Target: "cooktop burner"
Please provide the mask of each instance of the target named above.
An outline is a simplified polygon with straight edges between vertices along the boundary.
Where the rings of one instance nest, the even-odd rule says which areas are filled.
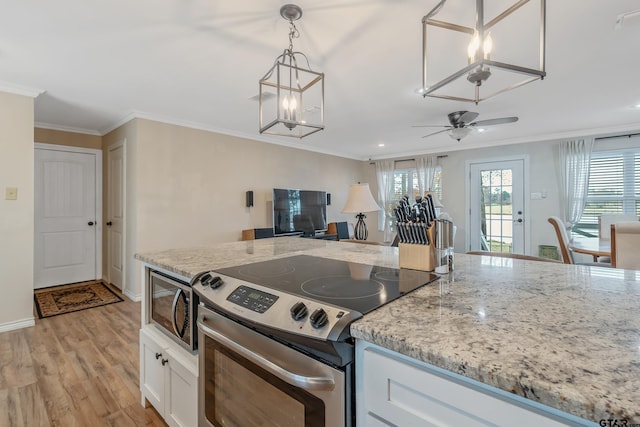
[[[217,273],[305,298],[310,298],[365,314],[399,297],[436,279],[436,274],[422,271],[390,268],[330,259],[306,255],[298,255],[289,257],[216,270]]]

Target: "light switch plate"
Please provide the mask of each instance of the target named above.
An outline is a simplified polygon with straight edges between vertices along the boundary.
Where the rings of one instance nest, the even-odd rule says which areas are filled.
[[[15,187],[6,187],[5,192],[5,199],[8,200],[17,200],[17,195],[18,189]]]

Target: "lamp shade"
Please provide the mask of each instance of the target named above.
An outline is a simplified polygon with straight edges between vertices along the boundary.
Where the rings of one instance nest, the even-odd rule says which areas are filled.
[[[357,213],[377,211],[381,209],[373,197],[368,183],[359,183],[357,184],[351,184],[347,201],[341,213]]]

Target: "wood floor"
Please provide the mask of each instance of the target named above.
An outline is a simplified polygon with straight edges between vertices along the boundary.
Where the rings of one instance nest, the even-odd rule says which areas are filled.
[[[123,296],[123,302],[43,319],[36,319],[35,327],[0,333],[0,426],[65,426],[167,426],[159,415],[152,407],[142,408],[139,386],[139,353],[140,303],[135,303]]]

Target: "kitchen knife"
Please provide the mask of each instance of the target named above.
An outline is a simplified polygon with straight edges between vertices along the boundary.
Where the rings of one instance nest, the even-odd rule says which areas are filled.
[[[436,216],[435,208],[432,196],[430,193],[427,197],[428,207],[430,214],[432,218],[432,221],[435,220],[437,215]]]
[[[429,245],[430,243],[428,235],[427,230],[428,227],[426,223],[423,223],[422,226],[422,231],[425,244],[425,245]]]
[[[416,226],[416,223],[412,222],[411,224],[410,222],[410,228],[412,235],[412,243],[417,244],[419,243],[418,238]]]
[[[406,243],[406,236],[404,230],[404,222],[397,222],[397,228],[398,236],[400,240],[400,242],[405,243]]]

